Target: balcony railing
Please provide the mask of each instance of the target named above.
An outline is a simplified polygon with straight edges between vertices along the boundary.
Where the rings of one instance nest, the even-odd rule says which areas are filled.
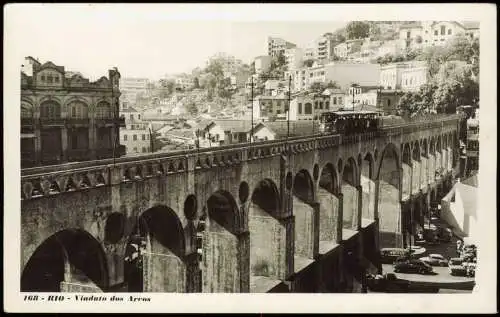
[[[66,125],[74,126],[75,125],[89,125],[90,121],[90,119],[88,118],[66,118]]]
[[[40,118],[40,124],[43,126],[64,126],[65,124],[65,119],[63,118]]]
[[[67,152],[67,160],[70,161],[77,161],[86,160],[90,158],[89,155],[90,153],[88,149],[68,149]]]

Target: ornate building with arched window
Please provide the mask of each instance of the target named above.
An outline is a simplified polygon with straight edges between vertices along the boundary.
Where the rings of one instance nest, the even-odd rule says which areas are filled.
[[[21,71],[21,168],[28,167],[78,161],[101,159],[122,156],[124,152],[124,147],[120,145],[119,128],[124,126],[124,119],[119,116],[119,99],[120,95],[119,84],[120,74],[116,68],[109,70],[108,77],[104,76],[93,82],[78,73],[66,71],[63,66],[58,66],[49,61],[43,64],[31,57],[27,57]]]

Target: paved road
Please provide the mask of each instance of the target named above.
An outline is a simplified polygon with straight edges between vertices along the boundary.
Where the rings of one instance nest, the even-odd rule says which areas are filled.
[[[463,288],[464,287],[468,288],[473,283],[474,279],[469,277],[452,276],[449,272],[448,267],[440,267],[434,266],[433,269],[436,274],[432,275],[426,275],[402,273],[395,273],[398,278],[416,282],[429,283],[433,283],[447,287]],[[433,244],[424,244],[420,245],[427,250],[422,254],[415,257],[418,258],[426,256],[435,253],[443,255],[447,259],[457,257],[456,248],[456,244],[457,238],[454,236],[450,242],[431,245]],[[383,264],[383,273],[393,273],[393,266],[389,264]]]

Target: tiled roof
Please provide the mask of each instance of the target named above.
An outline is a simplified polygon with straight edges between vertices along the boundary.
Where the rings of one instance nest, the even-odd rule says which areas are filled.
[[[185,138],[193,138],[194,136],[194,131],[191,129],[173,129],[169,131],[168,130],[167,135],[170,135]]]
[[[251,121],[249,120],[213,120],[212,122],[221,127],[224,131],[239,132],[247,132],[251,130]],[[255,126],[255,121],[254,124]]]
[[[417,22],[418,23],[412,23],[404,24],[400,26],[400,29],[419,28],[423,27],[422,26],[421,23]]]

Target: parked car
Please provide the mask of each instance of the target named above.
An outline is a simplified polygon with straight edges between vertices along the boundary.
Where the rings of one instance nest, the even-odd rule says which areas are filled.
[[[470,277],[474,277],[475,276],[476,264],[477,263],[468,262],[466,263],[463,264],[463,265],[466,269],[466,276]]]
[[[462,258],[451,258],[448,263],[449,271],[451,275],[456,276],[466,276],[467,272],[466,268],[463,264],[464,262]]]
[[[429,254],[428,256],[419,258],[419,260],[420,260],[432,266],[448,266],[448,260],[447,260],[440,254]]]
[[[451,229],[446,227],[438,227],[437,234],[437,239],[440,241],[446,242],[450,242],[453,236],[453,233]]]
[[[387,264],[391,264],[397,259],[403,257],[408,257],[411,255],[411,251],[407,249],[399,248],[382,248],[380,251],[382,264],[383,263]]]
[[[404,261],[402,261],[398,262],[394,264],[394,272],[399,273],[411,273],[428,274],[433,272],[432,266],[420,260],[412,259]]]

